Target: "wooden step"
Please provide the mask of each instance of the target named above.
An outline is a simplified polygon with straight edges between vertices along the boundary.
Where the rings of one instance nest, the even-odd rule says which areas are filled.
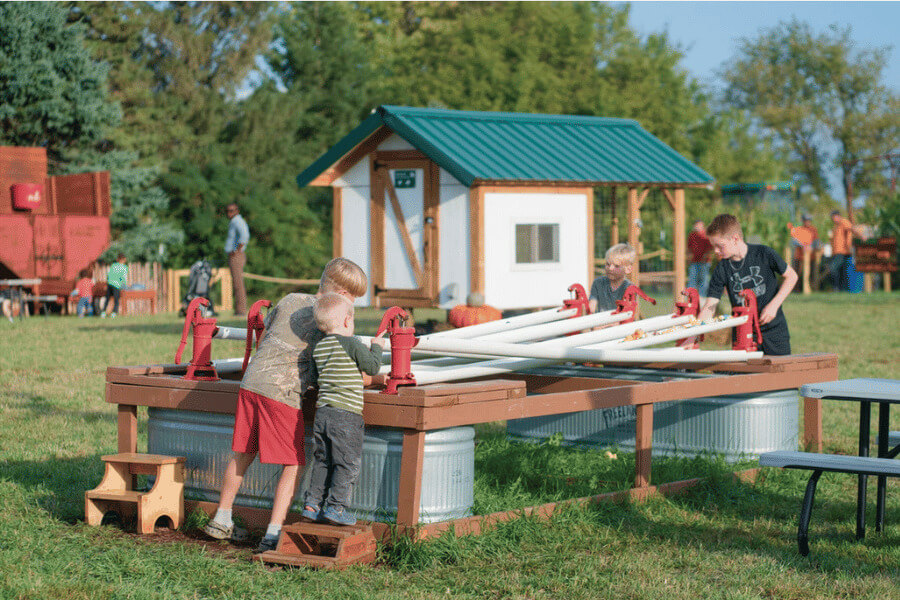
[[[160,465],[186,462],[184,457],[136,453],[118,453],[120,454],[102,456],[101,458],[104,462],[111,463],[122,463],[148,465]]]
[[[137,503],[140,497],[144,492],[129,490],[95,490],[86,491],[86,496],[93,500],[102,500],[117,501]]]

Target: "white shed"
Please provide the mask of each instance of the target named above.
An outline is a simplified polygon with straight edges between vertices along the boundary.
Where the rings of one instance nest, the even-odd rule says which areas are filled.
[[[630,120],[589,117],[478,112],[382,106],[296,178],[299,184],[333,187],[333,253],[359,263],[369,273],[370,289],[363,302],[375,306],[393,305],[450,307],[464,302],[469,291],[483,292],[486,302],[500,309],[527,308],[560,304],[567,287],[576,281],[588,287],[594,274],[594,186],[627,186],[630,217],[640,209],[642,187],[674,188],[669,196],[684,236],[684,187],[709,184],[712,178]]]

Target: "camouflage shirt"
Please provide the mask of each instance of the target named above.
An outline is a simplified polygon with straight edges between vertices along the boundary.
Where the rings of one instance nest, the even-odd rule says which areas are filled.
[[[301,396],[305,389],[316,383],[311,350],[324,335],[316,326],[313,314],[316,296],[294,293],[286,296],[271,310],[265,320],[266,330],[242,380],[241,387],[292,407],[300,409]]]

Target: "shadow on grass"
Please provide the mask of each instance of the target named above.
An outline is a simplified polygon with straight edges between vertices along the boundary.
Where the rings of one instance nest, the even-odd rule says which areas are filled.
[[[4,461],[0,463],[0,480],[13,482],[26,490],[40,508],[53,517],[69,523],[74,523],[84,518],[84,491],[95,488],[102,478],[104,466],[100,453],[89,456],[66,458],[50,458],[46,460]]]
[[[9,404],[9,408],[24,409],[37,416],[66,415],[81,419],[86,423],[91,424],[103,421],[114,423],[118,420],[115,413],[108,410],[94,410],[90,411],[60,407],[57,401],[52,398],[37,394],[22,392],[7,392],[14,401]]]

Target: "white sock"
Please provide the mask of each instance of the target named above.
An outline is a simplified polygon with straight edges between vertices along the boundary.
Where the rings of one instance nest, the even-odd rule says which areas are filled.
[[[283,526],[279,525],[270,523],[267,528],[265,535],[265,537],[273,538],[277,538],[280,536],[280,532]]]
[[[233,525],[232,514],[232,509],[224,509],[218,508],[215,515],[212,520],[225,527],[229,527]]]

